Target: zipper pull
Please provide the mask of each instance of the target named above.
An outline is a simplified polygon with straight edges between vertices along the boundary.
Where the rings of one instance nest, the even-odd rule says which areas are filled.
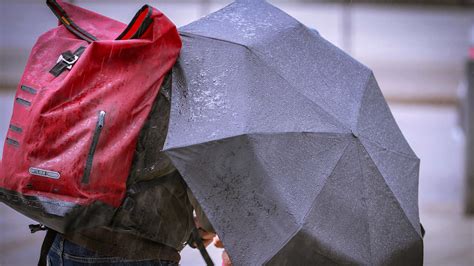
[[[98,126],[98,127],[103,128],[105,122],[105,118],[106,112],[104,111],[100,111],[99,115]]]
[[[100,135],[105,123],[105,118],[106,112],[102,110],[99,113],[98,118],[95,129],[91,144],[86,161],[86,163],[83,176],[81,181],[84,185],[89,183],[89,178],[91,173],[93,162],[93,158],[99,141]]]

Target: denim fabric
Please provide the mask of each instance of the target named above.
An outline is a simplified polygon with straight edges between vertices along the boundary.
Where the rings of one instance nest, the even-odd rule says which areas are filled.
[[[177,266],[180,265],[176,262],[160,260],[133,260],[116,257],[104,257],[99,255],[95,252],[91,251],[64,239],[62,236],[58,234],[55,239],[52,246],[47,255],[47,262],[48,266],[79,266],[84,265],[107,266],[115,265],[120,266]]]

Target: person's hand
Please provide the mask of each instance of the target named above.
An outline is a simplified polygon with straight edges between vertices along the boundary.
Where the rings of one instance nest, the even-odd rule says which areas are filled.
[[[222,256],[222,266],[232,266],[232,264],[227,252],[224,250],[222,253],[221,258]],[[216,235],[214,238],[214,245],[218,248],[224,248],[223,242],[219,239],[220,238]]]
[[[205,247],[206,247],[213,242],[214,238],[216,235],[213,233],[208,232],[201,228],[198,229],[198,230],[201,238]]]
[[[194,220],[196,227],[197,229],[198,227],[199,234],[202,240],[205,247],[206,247],[213,242],[214,238],[216,235],[217,234],[213,233],[207,231],[202,228],[196,216],[194,219]]]
[[[216,235],[214,238],[214,245],[218,248],[224,248],[224,246],[222,242],[219,237],[219,236]]]

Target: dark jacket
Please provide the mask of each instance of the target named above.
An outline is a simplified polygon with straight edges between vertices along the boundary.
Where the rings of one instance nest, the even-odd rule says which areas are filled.
[[[197,209],[196,213],[200,216],[204,215],[191,194],[192,204],[188,196],[187,186],[166,155],[161,151],[166,137],[170,110],[170,80],[169,75],[164,82],[156,99],[147,121],[140,134],[127,184],[127,195],[122,205],[116,213],[112,224],[75,233],[66,235],[65,238],[105,256],[117,256],[132,259],[158,259],[176,261],[180,259],[179,252],[185,245],[194,226],[193,214],[194,204]],[[213,230],[205,217],[199,217],[209,230]]]

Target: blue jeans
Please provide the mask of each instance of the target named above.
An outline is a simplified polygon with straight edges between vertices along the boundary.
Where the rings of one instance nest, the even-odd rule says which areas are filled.
[[[47,255],[47,266],[79,266],[84,265],[107,266],[115,265],[120,266],[160,266],[177,266],[180,265],[176,262],[160,260],[133,260],[116,257],[104,257],[99,255],[95,252],[91,251],[64,239],[59,233],[55,238],[52,246]]]

